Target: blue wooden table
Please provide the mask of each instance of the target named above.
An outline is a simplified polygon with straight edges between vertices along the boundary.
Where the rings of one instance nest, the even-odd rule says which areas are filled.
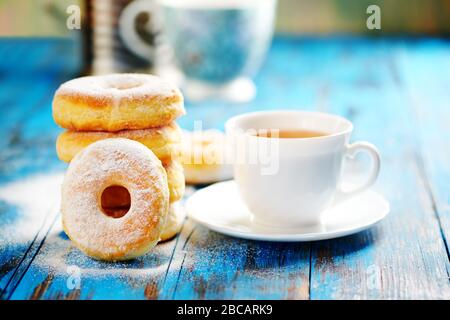
[[[51,100],[54,91],[60,83],[76,75],[78,63],[70,43],[62,40],[1,39],[0,44],[0,293],[3,299],[217,299],[230,298],[261,299],[436,299],[450,298],[449,259],[450,224],[450,41],[443,39],[290,38],[278,36],[256,81],[259,91],[253,102],[239,106],[211,100],[200,104],[187,103],[188,114],[178,122],[187,129],[192,128],[194,120],[203,120],[204,127],[223,128],[224,121],[232,115],[253,110],[280,108],[319,110],[343,115],[355,122],[354,139],[372,141],[382,152],[382,172],[375,189],[387,196],[391,204],[391,214],[376,227],[355,235],[333,240],[307,243],[278,243],[247,241],[220,235],[186,220],[180,235],[171,241],[159,245],[148,255],[128,263],[103,263],[89,259],[73,247],[61,228],[58,206],[58,185],[66,165],[57,160],[55,153],[55,139],[60,130],[51,119]]]

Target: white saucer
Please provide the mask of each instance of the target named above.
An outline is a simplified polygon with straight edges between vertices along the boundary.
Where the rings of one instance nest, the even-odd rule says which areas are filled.
[[[253,223],[250,213],[243,203],[241,199],[234,181],[227,181],[211,185],[194,193],[186,202],[186,209],[189,217],[198,223],[214,231],[231,236],[248,239],[270,241],[312,241],[336,238],[356,233],[369,228],[385,218],[390,210],[389,202],[379,193],[369,190],[335,206],[323,213],[321,226],[312,227],[304,227],[292,229],[288,228],[281,229],[268,227]]]

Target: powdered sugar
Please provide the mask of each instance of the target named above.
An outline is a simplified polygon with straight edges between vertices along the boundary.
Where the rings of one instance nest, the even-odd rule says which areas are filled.
[[[157,96],[166,97],[174,95],[181,95],[177,87],[171,83],[156,76],[144,74],[112,74],[100,76],[90,76],[82,77],[68,81],[61,85],[55,94],[81,95],[86,96],[95,97],[100,99],[104,98],[116,101],[115,105],[119,105],[119,101],[124,98],[138,99],[143,96]]]
[[[179,232],[186,217],[186,213],[185,209],[181,206],[179,202],[173,202],[170,206],[164,229],[161,235],[161,240],[164,241],[169,239],[175,236]]]
[[[53,228],[48,235],[44,245],[39,253],[36,257],[33,263],[35,270],[53,274],[66,280],[69,275],[67,271],[69,266],[76,266],[81,269],[82,283],[87,278],[98,279],[102,277],[107,277],[109,281],[113,281],[132,283],[136,281],[137,285],[142,286],[142,280],[150,278],[161,279],[167,271],[170,261],[172,268],[178,269],[183,261],[186,266],[190,266],[190,261],[184,261],[184,252],[179,250],[173,255],[175,241],[171,241],[160,243],[148,254],[128,262],[117,262],[113,263],[94,260],[90,258],[74,247],[71,241],[64,234],[59,219],[57,223]]]
[[[2,213],[2,227],[0,239],[0,250],[3,250],[6,246],[22,245],[33,239],[36,234],[38,229],[42,224],[46,216],[51,210],[59,207],[60,193],[60,188],[63,178],[63,173],[52,173],[50,174],[41,174],[9,183],[0,187],[0,201],[4,201],[8,206],[14,206],[16,211],[10,213],[6,211]]]
[[[62,208],[63,220],[66,230],[74,241],[83,250],[106,255],[104,257],[120,255],[127,255],[140,250],[142,246],[158,240],[164,221],[167,210],[169,195],[166,176],[161,163],[150,150],[138,142],[126,139],[105,139],[92,144],[76,156],[69,166],[62,188]],[[107,187],[113,185],[119,185],[127,188],[131,196],[131,206],[129,212],[123,217],[116,219],[107,216],[101,211],[99,203],[101,192]]]
[[[175,240],[158,244],[149,254],[129,262],[121,262],[111,263],[93,260],[74,247],[72,242],[67,238],[62,228],[61,221],[58,217],[55,224],[46,236],[44,244],[33,261],[28,273],[34,276],[40,274],[46,276],[50,274],[64,282],[69,278],[68,267],[74,265],[80,268],[83,288],[88,285],[86,279],[96,279],[105,278],[111,283],[126,283],[130,285],[142,286],[145,280],[152,279],[162,279],[170,265],[172,269],[177,270],[184,261],[185,266],[189,267],[190,261],[184,259],[185,252],[178,250],[173,255]],[[5,211],[1,212],[2,226],[0,236],[0,250],[4,251],[7,248],[13,248],[18,246],[26,248],[42,226],[46,216],[50,215],[50,223],[57,213],[60,204],[61,186],[64,176],[62,171],[35,175],[0,186],[0,203],[4,201],[3,206],[17,208],[14,212]],[[183,235],[178,244],[184,243],[186,235]],[[43,234],[47,234],[47,229],[43,229]]]

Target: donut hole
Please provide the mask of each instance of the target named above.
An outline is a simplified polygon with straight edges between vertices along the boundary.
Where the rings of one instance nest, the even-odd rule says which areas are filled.
[[[115,89],[121,90],[125,90],[135,88],[140,86],[140,83],[133,83],[129,82],[131,83],[119,83],[113,86],[111,86]]]
[[[125,187],[117,185],[113,185],[106,188],[101,195],[101,206],[103,213],[109,217],[116,218],[121,218],[127,214],[131,206],[131,196],[129,192]]]
[[[120,79],[114,79],[110,81],[109,80],[106,84],[107,87],[119,90],[126,90],[138,87],[142,85],[142,82],[136,79],[131,79],[133,78],[127,79],[122,78]]]

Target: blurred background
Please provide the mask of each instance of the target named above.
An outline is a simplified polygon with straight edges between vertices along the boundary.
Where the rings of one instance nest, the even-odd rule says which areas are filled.
[[[240,113],[280,108],[322,111],[341,115],[355,122],[354,140],[366,140],[376,144],[383,157],[382,172],[376,189],[389,197],[393,213],[382,227],[357,236],[303,246],[241,243],[243,249],[229,245],[231,240],[198,230],[190,242],[189,268],[175,271],[180,281],[166,281],[175,285],[164,292],[153,279],[145,288],[146,296],[166,298],[226,297],[261,291],[259,296],[301,298],[320,299],[441,298],[448,285],[448,245],[450,241],[450,154],[447,146],[450,139],[450,0],[278,0],[275,11],[275,0],[158,0],[169,4],[163,14],[152,5],[157,1],[123,0],[0,0],[0,187],[7,182],[64,170],[68,167],[56,157],[55,142],[62,130],[53,122],[51,106],[55,90],[64,82],[82,75],[115,72],[148,72],[190,78],[181,88],[186,100],[187,114],[176,121],[184,130],[221,129],[227,119]],[[64,297],[99,298],[142,297],[141,276],[130,282],[114,271],[111,278],[94,277],[84,281],[80,291],[66,291],[67,273],[53,274],[49,264],[72,265],[78,258],[59,234],[50,239],[47,229],[53,227],[53,188],[27,187],[28,192],[41,191],[28,199],[13,186],[10,191],[30,214],[0,200],[0,295],[17,297],[58,298]],[[379,265],[381,290],[372,290],[361,284],[372,278],[367,269]],[[381,30],[368,28],[368,8],[374,4],[380,11]],[[223,266],[223,256],[239,260],[236,276]],[[86,270],[104,269],[101,265],[85,263]],[[360,166],[362,173],[369,162],[362,159]],[[207,93],[212,99],[193,101]],[[143,267],[154,268],[153,257]],[[190,5],[198,7],[195,13],[188,9]],[[214,10],[218,5],[228,9]],[[80,15],[77,28],[77,9]]]
[[[369,33],[365,25],[366,14],[365,9],[371,4],[379,5],[382,10],[383,33],[396,34],[400,33],[415,34],[450,34],[450,0],[410,0],[406,1],[382,0],[279,0],[276,24],[276,33],[300,34],[359,33]],[[0,36],[68,36],[69,32],[64,26],[66,17],[65,10],[69,4],[77,4],[83,7],[87,1],[77,0],[0,0]]]
[[[370,38],[409,36],[446,37],[450,34],[450,0],[412,0],[408,1],[378,0],[241,0],[191,0],[187,1],[171,0],[0,0],[0,37],[60,39],[66,42],[66,50],[71,50],[72,61],[78,65],[79,74],[104,74],[116,72],[150,72],[173,80],[181,87],[188,100],[199,101],[215,97],[231,102],[247,102],[253,100],[257,91],[254,79],[264,61],[272,42],[272,36],[318,38],[330,36],[366,36]],[[382,30],[368,28],[367,21],[372,11],[368,11],[371,4],[379,7]],[[78,8],[80,19],[73,19],[74,8]],[[75,25],[79,22],[79,27],[70,28],[69,24]]]

